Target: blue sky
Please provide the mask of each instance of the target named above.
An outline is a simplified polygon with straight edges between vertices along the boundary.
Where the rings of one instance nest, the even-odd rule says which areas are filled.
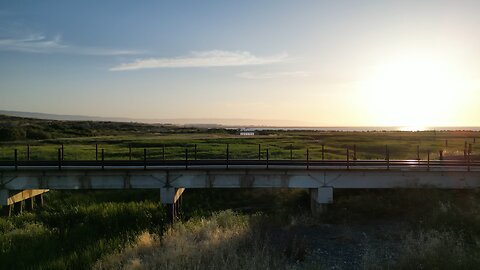
[[[1,1],[0,9],[0,109],[66,114],[144,118],[227,118],[276,119],[291,123],[321,125],[480,125],[480,121],[471,116],[480,113],[474,101],[479,101],[480,19],[477,13],[480,8],[478,1],[186,1],[16,1]],[[426,100],[411,100],[416,95]],[[412,114],[413,106],[420,115]]]

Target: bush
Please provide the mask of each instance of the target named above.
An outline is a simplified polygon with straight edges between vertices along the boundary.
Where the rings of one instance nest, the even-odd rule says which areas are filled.
[[[478,248],[477,244],[471,244],[465,243],[463,236],[458,233],[446,231],[442,232],[433,230],[421,231],[417,233],[409,233],[403,243],[398,261],[393,268],[398,269],[476,269],[480,263]]]
[[[14,127],[2,127],[4,128],[0,128],[0,141],[12,141],[25,139],[25,132],[22,130],[18,128]]]
[[[34,129],[28,129],[26,132],[26,138],[28,139],[35,140],[39,140],[50,139],[51,137],[51,135],[49,133],[42,130]]]
[[[210,218],[193,219],[183,223],[177,223],[160,238],[147,232],[141,235],[134,246],[128,248],[121,252],[107,256],[97,262],[93,269],[231,269],[284,269],[289,267],[287,258],[280,253],[273,246],[259,231],[252,223],[257,216],[251,217],[237,214],[230,210],[213,214]]]

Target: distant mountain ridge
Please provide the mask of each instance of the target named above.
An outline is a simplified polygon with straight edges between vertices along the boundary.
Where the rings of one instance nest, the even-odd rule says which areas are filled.
[[[187,118],[169,119],[141,119],[122,117],[102,117],[94,116],[72,115],[64,115],[43,113],[0,110],[0,115],[5,115],[29,118],[68,121],[99,121],[122,122],[133,122],[153,124],[171,124],[175,125],[198,126],[206,127],[209,126],[254,126],[258,127],[279,126],[310,126],[310,124],[302,121],[276,120],[240,119],[242,118],[232,119],[220,119],[222,118],[215,119],[203,118],[191,119]]]

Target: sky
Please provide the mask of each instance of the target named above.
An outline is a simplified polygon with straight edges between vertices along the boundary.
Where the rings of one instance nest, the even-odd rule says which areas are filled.
[[[0,1],[0,110],[7,110],[91,116],[167,119],[183,118],[280,120],[286,125],[333,126],[480,126],[480,15],[480,1],[246,1]]]

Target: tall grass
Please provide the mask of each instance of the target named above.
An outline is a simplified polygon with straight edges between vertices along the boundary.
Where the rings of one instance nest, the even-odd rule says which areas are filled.
[[[374,245],[365,249],[361,267],[367,269],[474,269],[480,262],[480,193],[476,191],[404,190],[385,190],[371,191],[361,190],[336,192],[334,204],[318,219],[308,216],[308,197],[303,190],[246,190],[192,190],[184,193],[183,216],[187,221],[177,223],[164,232],[164,209],[159,205],[157,192],[52,192],[47,199],[48,204],[41,210],[31,213],[26,212],[11,218],[0,218],[0,269],[90,269],[94,263],[96,269],[281,269],[289,268],[302,269],[319,269],[324,265],[322,261],[309,261],[310,244],[299,235],[289,233],[290,228],[309,227],[327,223],[331,226],[345,226],[354,230],[356,225],[388,221],[398,224],[398,232],[390,236],[382,234],[386,241],[398,241],[398,249],[389,255],[378,244],[378,238]],[[219,212],[211,216],[211,210]]]
[[[102,201],[102,199],[92,200],[88,202],[83,199],[84,193],[63,193],[62,200],[58,192],[53,192],[46,197],[47,204],[44,208],[30,213],[26,212],[9,218],[0,218],[0,269],[88,269],[99,258],[103,255],[122,248],[125,244],[133,241],[139,233],[146,230],[159,233],[162,229],[165,219],[163,209],[158,202],[147,201],[129,202]],[[100,198],[103,193],[97,193]],[[110,197],[106,191],[106,197]]]
[[[392,219],[403,224],[400,234],[400,244],[398,250],[395,254],[387,254],[391,261],[384,261],[385,254],[381,248],[366,249],[363,258],[363,268],[370,269],[478,269],[480,262],[480,194],[476,191],[450,191],[428,190],[391,190],[382,193],[372,192],[365,194],[350,195],[344,198],[349,202],[339,202],[344,207],[350,207],[341,214],[331,214],[327,219],[350,223],[354,220],[365,220]],[[359,214],[365,215],[360,218]],[[348,217],[348,213],[353,213]]]
[[[251,216],[241,215],[229,210],[213,214],[210,218],[192,219],[186,222],[176,224],[165,232],[163,236],[159,238],[146,232],[140,236],[135,244],[118,253],[106,257],[96,263],[94,269],[181,269],[286,269],[294,266],[290,258],[285,256],[287,250],[283,247],[275,247],[268,238],[256,224],[259,217],[255,215]],[[298,244],[288,247],[290,255],[295,254],[290,249],[298,247]]]
[[[226,144],[230,145],[230,159],[258,159],[258,144],[261,145],[261,158],[266,159],[266,148],[269,147],[270,160],[281,159],[290,159],[290,148],[294,159],[301,160],[306,159],[306,149],[309,148],[309,159],[322,159],[322,144],[325,145],[325,159],[346,159],[346,147],[351,148],[356,145],[358,159],[385,159],[385,145],[389,145],[391,159],[417,159],[417,146],[420,146],[420,157],[425,160],[430,149],[432,159],[438,158],[438,151],[443,149],[445,156],[463,156],[464,142],[472,143],[474,159],[480,150],[480,143],[473,143],[473,137],[480,137],[480,132],[455,132],[451,131],[439,132],[333,132],[304,131],[272,132],[273,134],[261,134],[247,138],[238,135],[219,133],[206,133],[204,130],[186,134],[150,133],[139,134],[121,133],[110,136],[62,138],[58,139],[0,142],[0,160],[14,160],[14,149],[18,149],[18,160],[25,160],[27,156],[27,144],[30,144],[30,160],[57,160],[58,148],[63,144],[65,148],[64,156],[65,160],[95,160],[95,144],[99,144],[99,149],[105,149],[105,160],[129,159],[129,146],[132,146],[132,160],[143,160],[143,148],[148,148],[147,159],[163,159],[163,147],[165,147],[165,159],[185,159],[185,149],[188,148],[190,160],[194,158],[194,146],[197,145],[197,159],[226,159]]]

